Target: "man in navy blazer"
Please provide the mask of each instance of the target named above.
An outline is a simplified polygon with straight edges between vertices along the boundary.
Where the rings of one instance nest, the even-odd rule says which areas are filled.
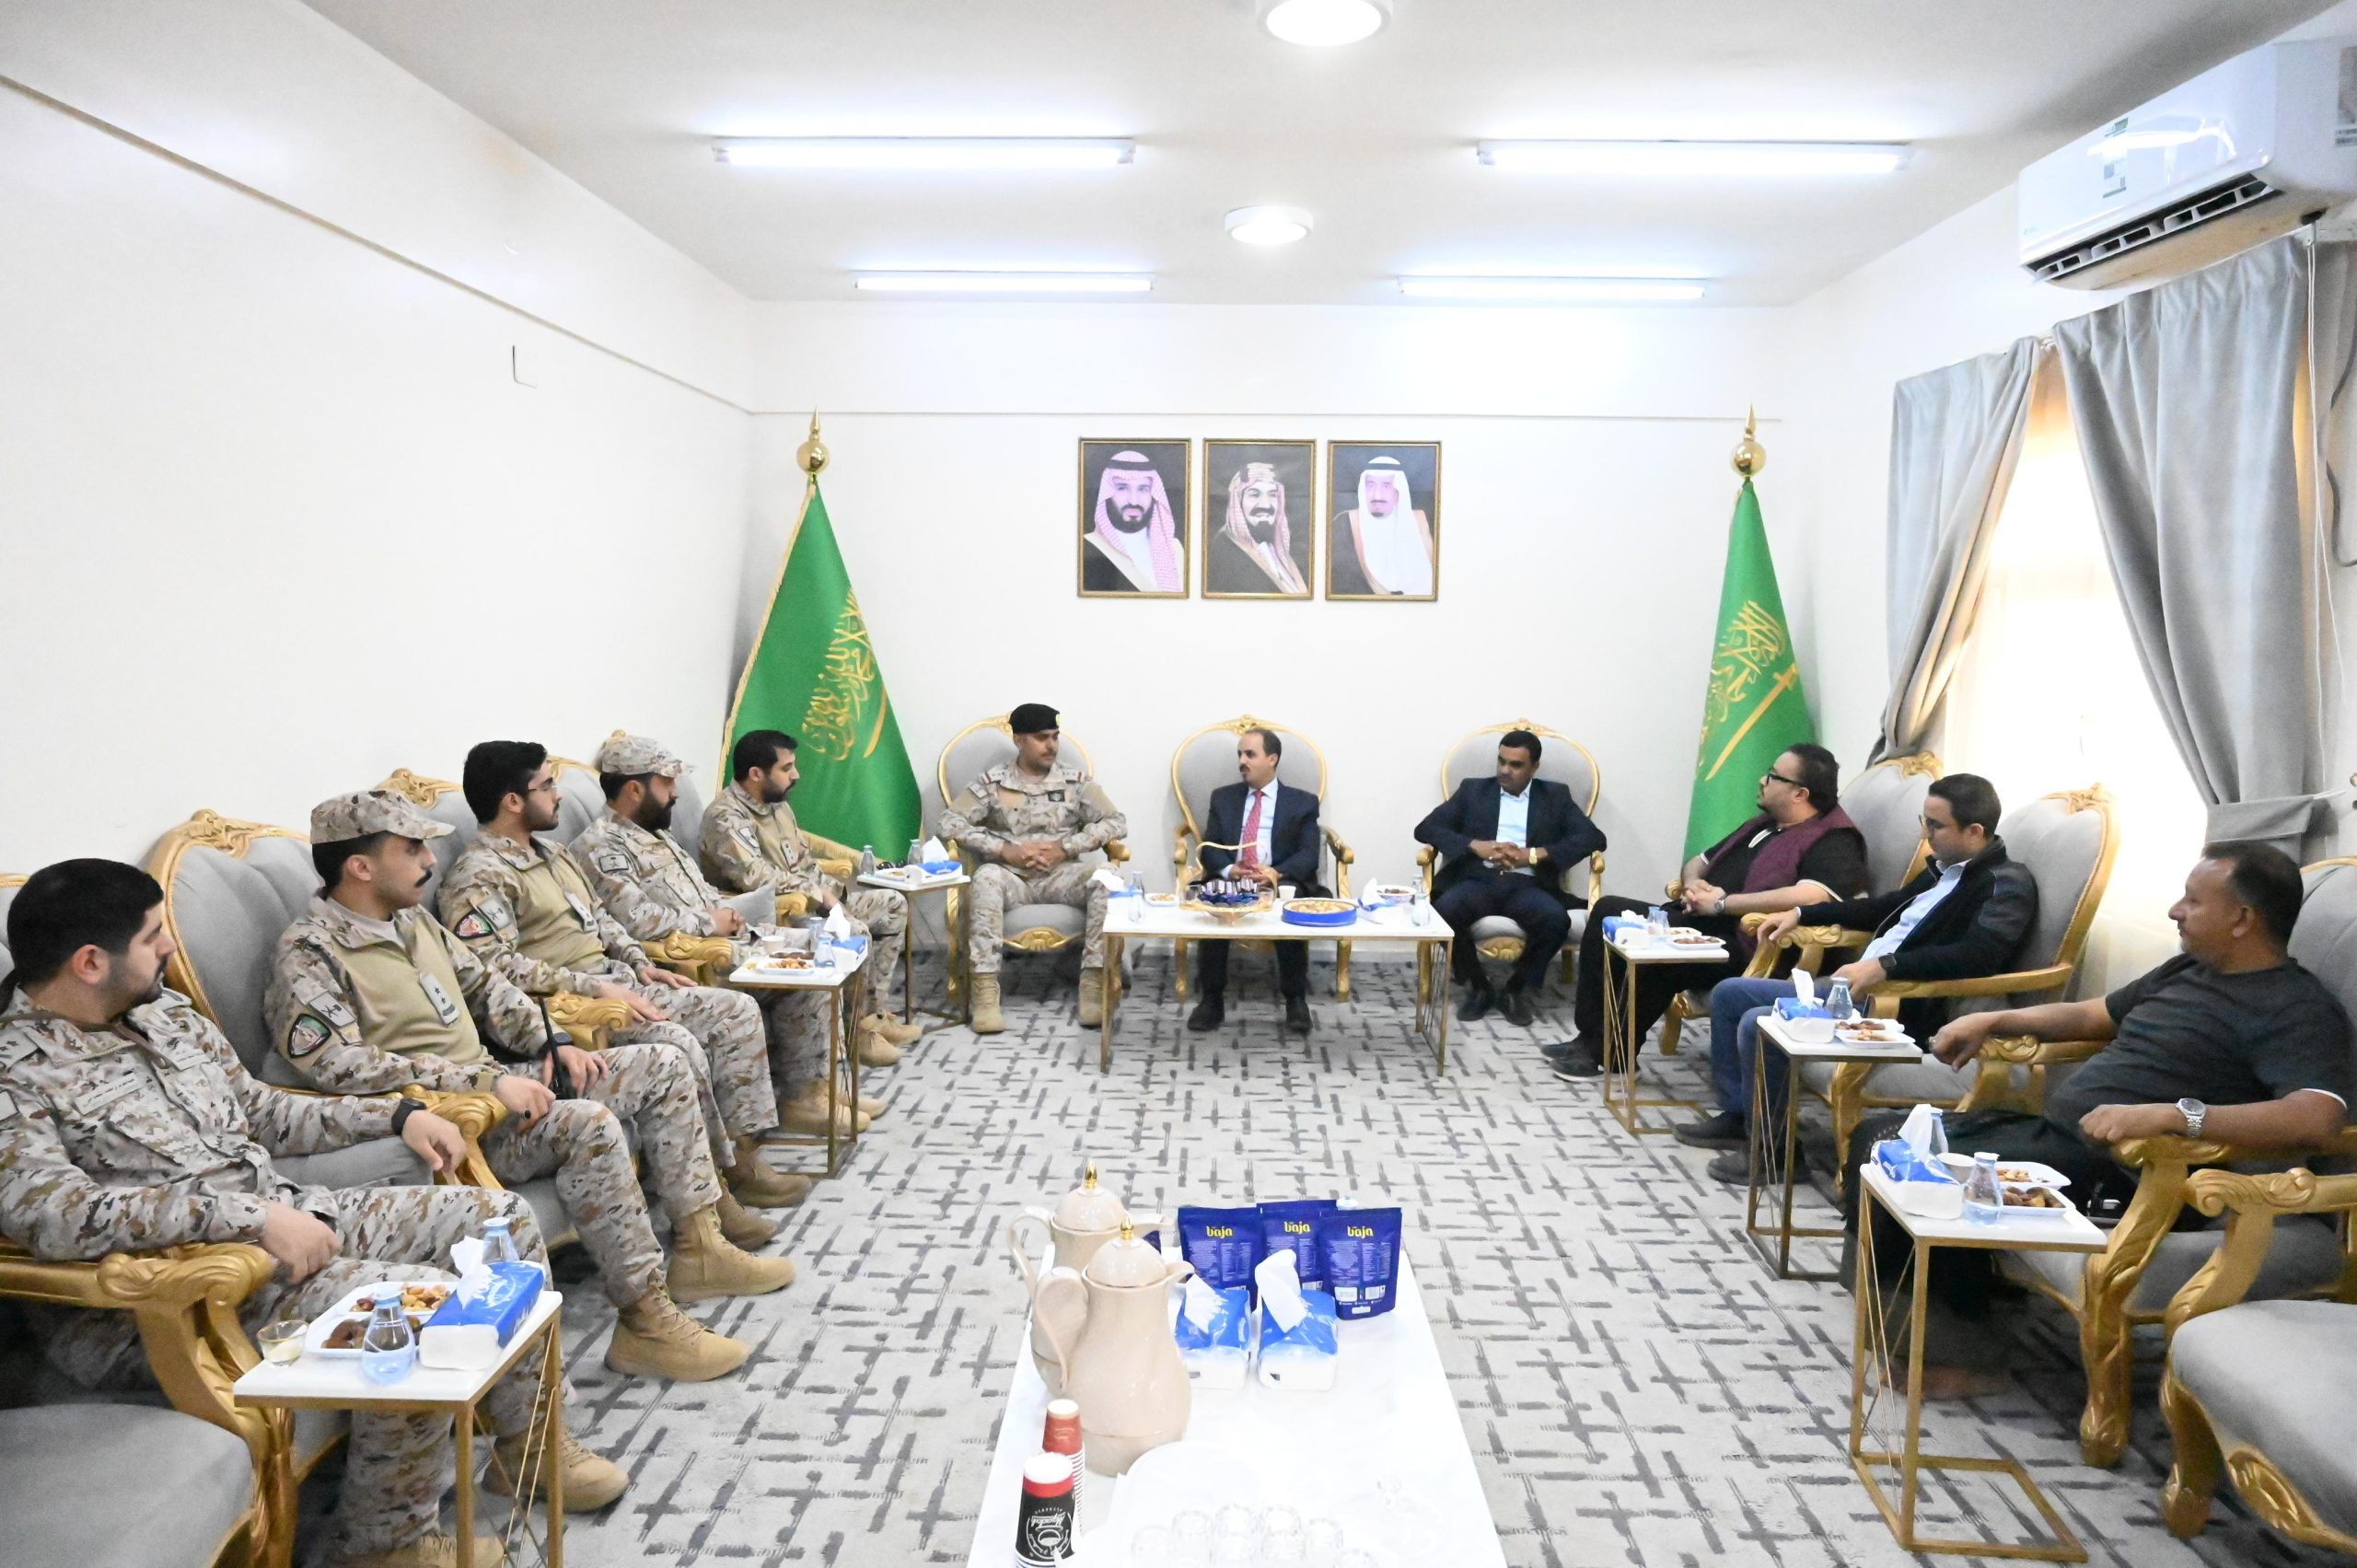
[[[1213,792],[1200,862],[1206,877],[1258,880],[1271,888],[1292,886],[1297,897],[1325,896],[1326,889],[1317,881],[1321,864],[1318,797],[1314,793],[1279,784],[1276,777],[1283,743],[1273,731],[1258,727],[1241,732],[1237,745],[1240,782]],[[1213,939],[1199,943],[1198,979],[1200,999],[1187,1020],[1190,1030],[1206,1033],[1225,1020],[1224,995],[1231,942]],[[1306,1034],[1312,1028],[1306,997],[1307,944],[1282,939],[1274,944],[1288,1031]],[[1216,844],[1240,846],[1235,850],[1208,847]]]
[[[1564,874],[1606,846],[1606,839],[1564,785],[1535,777],[1542,745],[1532,732],[1516,728],[1501,737],[1494,777],[1465,781],[1417,827],[1414,836],[1443,857],[1434,880],[1434,905],[1455,933],[1453,971],[1467,992],[1457,1016],[1470,1021],[1497,1005],[1511,1022],[1527,1028],[1535,1020],[1527,992],[1569,935],[1569,908],[1585,901],[1561,890]],[[1471,935],[1477,921],[1501,915],[1519,924],[1526,935],[1524,951],[1512,969],[1502,999],[1490,987]]]

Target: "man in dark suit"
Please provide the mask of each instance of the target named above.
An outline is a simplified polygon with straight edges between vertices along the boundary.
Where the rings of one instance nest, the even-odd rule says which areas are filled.
[[[1493,777],[1467,781],[1419,824],[1414,836],[1438,852],[1443,860],[1434,879],[1434,905],[1455,933],[1453,971],[1467,993],[1458,1016],[1469,1022],[1498,1005],[1512,1023],[1527,1028],[1535,1016],[1527,997],[1528,987],[1560,950],[1569,933],[1569,908],[1585,901],[1562,890],[1563,876],[1606,846],[1606,839],[1564,785],[1536,778],[1542,743],[1530,730],[1515,729],[1501,738]],[[1476,922],[1493,915],[1512,919],[1526,934],[1524,951],[1512,969],[1501,1001],[1490,986],[1471,935]]]
[[[1320,864],[1319,800],[1312,792],[1279,784],[1276,776],[1283,743],[1271,730],[1246,729],[1237,740],[1239,782],[1213,792],[1200,863],[1206,877],[1258,880],[1270,887],[1293,886],[1296,897],[1326,896],[1318,879]],[[1200,999],[1187,1020],[1190,1030],[1207,1033],[1225,1020],[1224,994],[1231,941],[1209,940],[1199,943],[1198,979]],[[1274,942],[1287,1030],[1306,1035],[1312,1027],[1306,1000],[1307,944],[1296,939]],[[1209,846],[1237,844],[1235,851]]]

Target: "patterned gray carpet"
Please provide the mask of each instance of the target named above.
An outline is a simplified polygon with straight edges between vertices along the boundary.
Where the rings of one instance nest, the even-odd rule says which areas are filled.
[[[1070,989],[1041,961],[1008,970],[1009,1033],[982,1041],[958,1028],[930,1036],[880,1083],[892,1109],[861,1143],[850,1170],[793,1212],[783,1242],[803,1276],[782,1295],[702,1308],[706,1321],[755,1345],[745,1374],[697,1388],[619,1379],[601,1367],[610,1312],[586,1286],[567,1295],[577,1428],[634,1477],[621,1504],[568,1529],[567,1561],[581,1565],[963,1562],[1024,1318],[1023,1295],[1001,1237],[1005,1216],[1070,1187],[1087,1156],[1136,1206],[1341,1191],[1403,1203],[1435,1332],[1509,1563],[1536,1565],[1887,1564],[1904,1560],[1845,1462],[1852,1302],[1837,1286],[1773,1282],[1738,1241],[1740,1197],[1703,1179],[1705,1157],[1666,1138],[1630,1139],[1600,1108],[1595,1087],[1557,1083],[1536,1055],[1550,1027],[1462,1026],[1446,1079],[1408,1029],[1408,969],[1360,963],[1353,1005],[1334,1005],[1324,964],[1312,976],[1318,1028],[1306,1043],[1277,1036],[1266,958],[1242,958],[1224,1032],[1190,1036],[1161,958],[1143,961],[1109,1076],[1074,1020]],[[1926,1435],[1939,1451],[2014,1455],[2032,1470],[2100,1565],[2322,1567],[2329,1554],[2287,1546],[2225,1499],[2200,1540],[2177,1543],[2157,1518],[2169,1441],[2152,1396],[2158,1365],[2142,1367],[2134,1450],[2113,1472],[2081,1466],[2073,1435],[2083,1390],[2068,1321],[2049,1307],[2023,1307],[2016,1382],[2003,1396],[1939,1411]],[[1967,1487],[1932,1492],[1929,1518],[2017,1535],[2030,1523],[2003,1494]],[[1694,1090],[1706,1027],[1664,1075]]]

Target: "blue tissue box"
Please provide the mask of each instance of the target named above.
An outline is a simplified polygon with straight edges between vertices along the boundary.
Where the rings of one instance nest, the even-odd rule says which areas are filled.
[[[1338,1368],[1337,1309],[1334,1297],[1325,1290],[1303,1289],[1302,1299],[1308,1311],[1290,1331],[1283,1330],[1263,1304],[1260,1311],[1259,1380],[1266,1386],[1323,1391],[1333,1387]]]
[[[536,1262],[496,1263],[464,1278],[426,1322],[420,1335],[420,1357],[427,1365],[470,1369],[492,1365],[533,1309],[545,1284],[546,1274]]]

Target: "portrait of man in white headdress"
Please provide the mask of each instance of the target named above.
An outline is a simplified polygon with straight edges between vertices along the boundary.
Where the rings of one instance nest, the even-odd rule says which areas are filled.
[[[1431,599],[1436,598],[1440,444],[1436,443],[1336,443],[1329,445],[1329,489],[1337,507],[1328,536],[1328,598]]]
[[[1208,597],[1309,598],[1314,517],[1315,442],[1207,442],[1202,592]]]
[[[1183,598],[1189,593],[1187,536],[1190,443],[1186,441],[1081,441],[1080,594]]]

